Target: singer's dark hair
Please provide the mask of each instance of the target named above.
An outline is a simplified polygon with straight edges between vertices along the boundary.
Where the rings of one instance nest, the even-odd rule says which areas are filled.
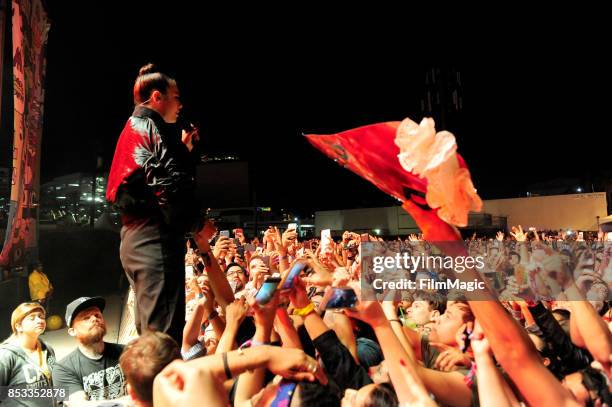
[[[176,86],[176,82],[174,79],[159,71],[157,67],[154,64],[150,63],[140,68],[139,73],[134,85],[133,95],[135,104],[139,104],[148,100],[154,90],[157,90],[163,94],[165,94],[169,86]]]

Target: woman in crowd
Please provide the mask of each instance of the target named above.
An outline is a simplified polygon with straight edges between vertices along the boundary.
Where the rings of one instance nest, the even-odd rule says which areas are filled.
[[[31,389],[40,392],[46,390],[52,390],[51,371],[55,363],[55,354],[52,348],[39,337],[45,330],[46,326],[45,311],[41,304],[36,302],[21,303],[12,313],[11,320],[12,335],[0,345],[0,387],[4,388],[9,386],[20,391]],[[7,392],[9,398],[1,402],[3,405],[53,406],[55,401],[53,397],[11,397]]]

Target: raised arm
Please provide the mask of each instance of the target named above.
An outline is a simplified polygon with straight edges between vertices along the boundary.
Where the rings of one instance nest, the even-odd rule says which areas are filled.
[[[234,300],[233,292],[231,287],[212,252],[208,241],[212,235],[210,223],[208,221],[201,230],[196,233],[195,240],[202,255],[203,260],[205,264],[211,288],[217,301],[223,309]]]

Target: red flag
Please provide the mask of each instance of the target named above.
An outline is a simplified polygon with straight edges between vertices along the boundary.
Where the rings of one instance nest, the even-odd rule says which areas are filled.
[[[437,215],[437,211],[429,207],[425,199],[427,188],[427,180],[406,171],[400,164],[398,159],[399,147],[395,144],[396,132],[400,122],[396,121],[369,125],[330,135],[306,135],[307,140],[318,149],[344,167],[372,183],[384,192],[403,202],[402,206],[415,220],[422,231],[425,239],[431,241],[446,241],[457,240],[461,238],[457,229],[440,219]],[[466,167],[464,160],[457,154],[460,167]]]

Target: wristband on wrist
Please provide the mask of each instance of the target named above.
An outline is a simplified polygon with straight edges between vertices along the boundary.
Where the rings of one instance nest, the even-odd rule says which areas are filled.
[[[311,313],[315,311],[315,307],[314,303],[310,302],[308,305],[302,308],[297,308],[293,310],[293,315],[298,315],[304,317]]]
[[[224,352],[222,355],[224,367],[224,369],[227,380],[231,380],[233,377],[233,376],[229,367],[227,352]]]

